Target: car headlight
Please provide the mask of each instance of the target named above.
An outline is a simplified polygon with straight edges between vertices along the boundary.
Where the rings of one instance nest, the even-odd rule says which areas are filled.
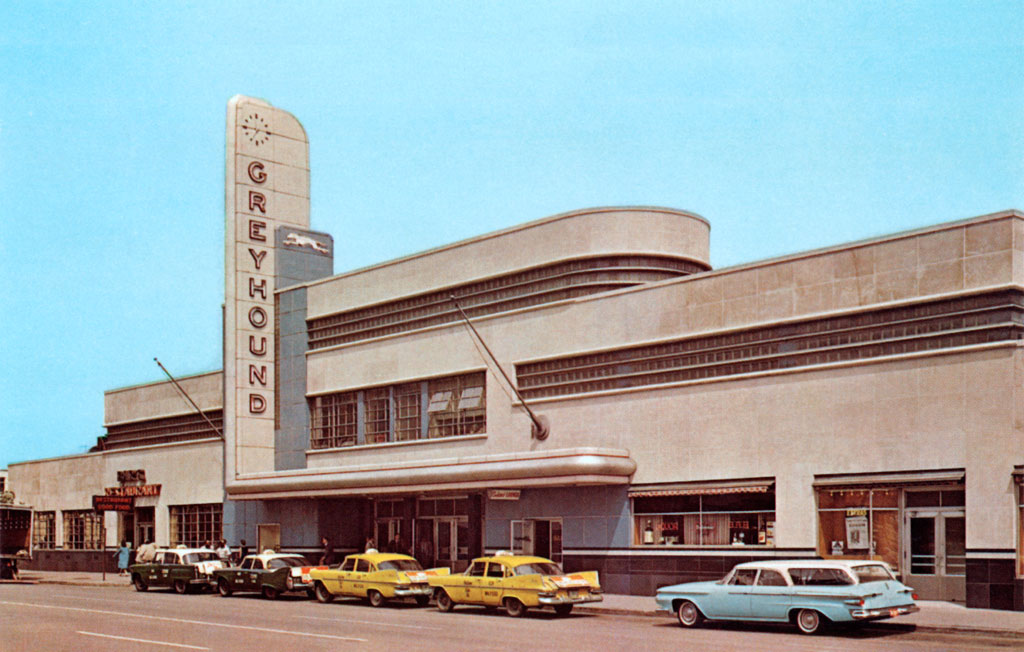
[[[294,580],[292,576],[288,575],[286,579],[286,586],[289,590],[294,588]]]

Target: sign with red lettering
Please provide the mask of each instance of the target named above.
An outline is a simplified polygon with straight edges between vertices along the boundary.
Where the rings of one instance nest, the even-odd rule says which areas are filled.
[[[111,511],[120,512],[132,512],[134,508],[134,496],[104,495],[94,495],[92,498],[93,510],[99,512]]]
[[[110,487],[105,488],[105,496],[160,496],[161,484],[153,484],[151,485],[130,486]]]

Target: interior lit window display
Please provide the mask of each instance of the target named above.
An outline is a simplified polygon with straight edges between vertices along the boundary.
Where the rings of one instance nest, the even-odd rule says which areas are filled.
[[[899,489],[895,488],[818,489],[819,532],[818,551],[824,558],[874,559],[886,561],[894,568],[898,567],[899,557]]]
[[[762,487],[759,491],[741,490],[687,490],[670,495],[638,495],[633,498],[634,527],[633,544],[641,546],[770,546],[774,545],[775,511],[775,495],[772,489]]]

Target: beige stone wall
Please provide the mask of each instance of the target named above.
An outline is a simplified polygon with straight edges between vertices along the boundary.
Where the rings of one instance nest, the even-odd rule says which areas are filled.
[[[310,455],[310,466],[342,468],[399,461],[431,460],[588,446],[628,449],[638,465],[634,483],[775,476],[777,483],[777,546],[807,548],[816,545],[812,482],[815,474],[965,468],[968,482],[968,548],[1013,547],[1011,469],[1024,458],[1023,416],[1017,399],[1023,366],[1017,346],[998,345],[941,355],[912,355],[791,372],[536,402],[536,409],[551,419],[553,435],[545,442],[530,440],[528,416],[514,404],[494,368],[488,370],[487,438],[372,447]],[[511,377],[515,363],[823,315],[1021,283],[1022,215],[1007,213],[694,276],[478,320],[474,323]],[[309,353],[309,393],[324,393],[479,370],[488,364],[463,324],[456,324]]]
[[[627,253],[681,256],[700,263],[709,264],[709,225],[704,219],[691,213],[669,209],[641,208],[593,209],[562,214],[341,275],[310,286],[308,294],[308,316],[312,318],[462,283],[483,279],[575,257]]]
[[[104,426],[122,423],[186,414],[194,414],[195,410],[169,380],[107,391],[104,395]],[[223,407],[223,373],[218,371],[175,379],[203,411]]]
[[[223,446],[221,442],[209,442],[158,446],[63,457],[13,464],[9,468],[10,480],[18,486],[18,500],[30,504],[38,511],[57,511],[57,545],[63,545],[63,524],[60,511],[92,509],[92,496],[104,494],[104,488],[118,486],[117,472],[121,470],[145,469],[147,484],[162,484],[160,497],[141,497],[136,499],[136,506],[155,506],[157,544],[168,544],[169,528],[169,505],[219,503],[223,501]],[[117,515],[109,511],[106,515],[107,545],[117,545]]]

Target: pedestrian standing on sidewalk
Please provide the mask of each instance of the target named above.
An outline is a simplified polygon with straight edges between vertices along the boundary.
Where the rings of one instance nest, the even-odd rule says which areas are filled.
[[[130,557],[132,552],[131,546],[124,540],[122,540],[120,546],[113,556],[116,559],[120,575],[127,575]]]

